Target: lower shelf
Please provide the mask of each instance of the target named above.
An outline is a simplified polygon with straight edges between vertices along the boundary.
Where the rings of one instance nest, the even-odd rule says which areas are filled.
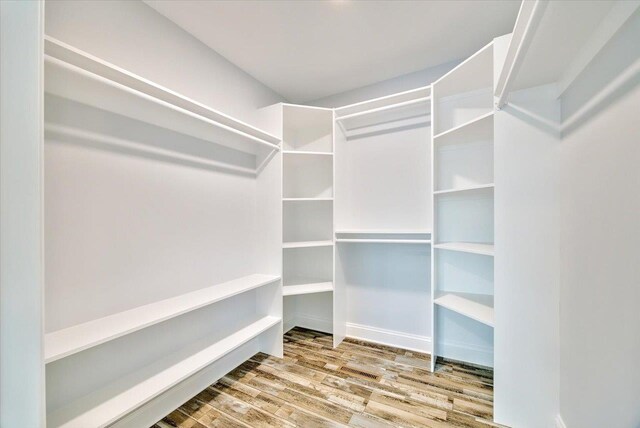
[[[265,316],[225,338],[208,345],[198,342],[187,348],[170,355],[151,365],[143,368],[63,407],[47,415],[47,427],[83,428],[108,426],[128,413],[151,400],[227,354],[279,323],[282,318],[270,316]]]
[[[433,304],[435,304],[461,314],[491,327],[494,327],[494,318],[493,295],[476,294],[456,292],[446,292],[442,291],[437,293]]]
[[[315,282],[312,280],[294,280],[289,284],[285,283],[283,287],[283,296],[288,296],[308,294],[316,293],[329,292],[333,291],[333,282],[330,281],[326,282]]]

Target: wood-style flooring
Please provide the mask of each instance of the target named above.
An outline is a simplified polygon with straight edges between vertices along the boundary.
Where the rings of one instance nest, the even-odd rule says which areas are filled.
[[[332,335],[295,327],[284,336],[284,358],[280,359],[259,353],[155,424],[152,428],[261,427],[420,427],[496,427],[492,422],[493,404],[493,371],[489,369],[439,359],[435,373],[429,372],[430,355],[423,354],[347,338],[337,349],[332,348]]]

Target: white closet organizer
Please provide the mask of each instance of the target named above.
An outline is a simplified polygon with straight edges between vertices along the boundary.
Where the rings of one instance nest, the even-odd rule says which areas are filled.
[[[333,255],[334,251],[333,228],[334,155],[333,144],[333,111],[329,109],[286,104],[281,104],[281,113],[283,142],[282,165],[283,223],[283,294],[285,298],[285,318],[292,324],[331,331],[331,328],[307,324],[307,320],[311,309],[316,312],[320,311],[323,318],[333,319],[333,297],[330,293],[334,290]]]
[[[371,335],[363,338],[398,345],[400,339],[405,347],[429,353],[426,340],[412,339],[427,337],[429,333],[429,314],[423,309],[430,306],[430,292],[431,196],[430,173],[431,121],[430,86],[416,89],[335,109],[336,131],[335,143],[336,171],[336,221],[335,296],[344,309],[336,309],[334,331],[338,331],[339,341],[350,328]],[[349,301],[348,314],[345,308]]]
[[[432,371],[439,356],[490,366],[493,366],[493,321],[494,221],[493,128],[494,50],[492,42],[433,84],[433,141],[432,156],[434,228],[433,232],[432,283],[433,318],[432,323]]]
[[[148,426],[258,351],[282,357],[282,295],[279,239],[267,231],[280,220],[279,163],[272,161],[280,149],[280,139],[109,63],[47,36],[45,40],[46,139],[48,146],[45,166],[52,182],[46,187],[56,195],[45,199],[47,232],[44,240],[48,256],[45,340],[47,427]],[[227,218],[237,218],[238,228],[245,227],[252,240],[239,233],[235,243],[224,232],[215,254],[228,252],[229,260],[202,260],[198,266],[212,266],[203,276],[212,280],[196,284],[176,278],[145,295],[126,285],[125,267],[115,263],[121,253],[128,252],[135,258],[135,242],[130,249],[97,243],[90,217],[104,215],[90,211],[90,193],[81,193],[56,162],[72,153],[68,147],[78,147],[73,156],[106,156],[94,148],[97,143],[115,148],[108,156],[121,167],[127,162],[136,162],[137,168],[149,168],[153,181],[162,179],[158,171],[209,175],[208,180],[219,179],[241,190],[241,203],[219,208]],[[99,179],[92,167],[76,163],[76,167],[89,174],[87,186],[109,186],[110,177]],[[149,216],[140,218],[126,214],[119,226],[135,221],[153,225],[154,214],[149,210]],[[115,230],[111,242],[134,242],[121,230]],[[141,256],[132,276],[149,268]],[[219,228],[228,227],[214,222],[207,230],[207,239]],[[145,213],[134,198],[119,204],[133,203],[132,211]],[[154,137],[142,144],[134,140],[146,132]],[[137,130],[136,136],[123,136],[124,128]],[[110,205],[102,211],[114,210],[116,217],[123,211]],[[170,147],[163,143],[162,135],[169,135]],[[196,172],[179,170],[181,165],[192,167]],[[69,214],[75,219],[70,224],[63,221]],[[107,287],[104,276],[114,281]],[[129,128],[116,125],[125,120]],[[332,240],[332,229],[327,232],[327,239]],[[114,277],[121,274],[121,285]],[[146,203],[156,202],[151,195]]]

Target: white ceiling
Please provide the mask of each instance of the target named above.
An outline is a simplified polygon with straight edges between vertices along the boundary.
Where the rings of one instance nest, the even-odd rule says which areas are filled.
[[[498,36],[512,31],[520,4],[518,0],[381,1],[344,0],[322,1],[281,1],[271,0],[255,1],[145,0],[149,5],[261,82],[292,102],[306,102],[466,57]]]

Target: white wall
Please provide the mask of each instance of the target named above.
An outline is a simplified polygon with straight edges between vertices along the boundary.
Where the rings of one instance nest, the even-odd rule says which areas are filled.
[[[455,67],[460,61],[453,61],[447,63],[397,77],[373,84],[318,99],[307,103],[309,105],[332,108],[339,107],[366,100],[409,90],[429,85]]]
[[[93,1],[57,0],[46,2],[46,34],[160,84],[220,111],[261,127],[261,119],[256,109],[284,100],[277,94],[253,78],[147,5],[140,1]]]
[[[42,253],[42,54],[43,8],[42,2],[2,1],[0,5],[0,91],[1,95],[0,114],[0,304],[0,427],[35,427],[44,426],[44,377],[42,331],[42,300],[43,278]]]
[[[640,259],[638,247],[640,240],[640,74],[640,14],[636,13],[595,59],[563,97],[563,120],[567,118],[599,93],[607,94],[601,102],[574,127],[564,133],[560,152],[562,171],[562,280],[560,300],[560,412],[567,428],[627,428],[640,426],[640,371],[636,368],[640,357]]]

